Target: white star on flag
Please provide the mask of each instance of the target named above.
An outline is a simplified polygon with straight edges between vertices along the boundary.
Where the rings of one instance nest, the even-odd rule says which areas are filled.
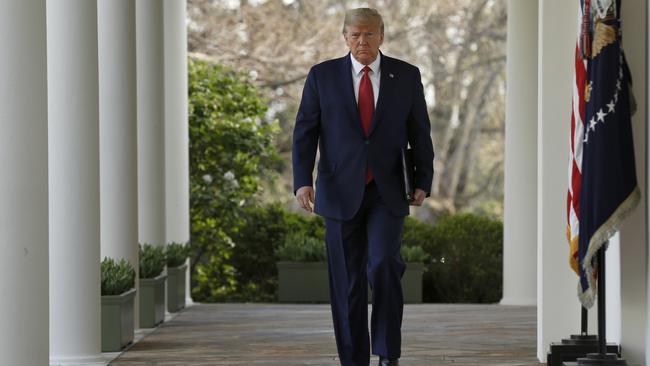
[[[607,103],[608,110],[609,108],[608,113],[611,112],[615,112],[615,103],[612,99],[608,105]]]
[[[592,116],[592,119],[590,121],[590,125],[589,127],[591,130],[595,130],[595,127],[597,123]]]
[[[607,113],[603,113],[601,108],[597,113],[597,117],[598,121],[600,121],[604,122],[604,117],[605,117]]]

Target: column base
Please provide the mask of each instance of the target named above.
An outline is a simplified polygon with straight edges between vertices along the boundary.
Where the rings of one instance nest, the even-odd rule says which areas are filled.
[[[50,366],[81,366],[79,365],[87,366],[107,366],[107,361],[101,354],[99,355],[80,356],[74,357],[50,357]]]
[[[537,298],[523,298],[509,297],[505,297],[500,301],[499,305],[520,306],[536,306],[537,304]]]

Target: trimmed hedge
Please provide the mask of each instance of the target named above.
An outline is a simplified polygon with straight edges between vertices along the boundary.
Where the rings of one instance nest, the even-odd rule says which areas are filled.
[[[444,215],[438,219],[428,245],[428,252],[435,252],[424,276],[423,281],[425,302],[466,303],[492,303],[500,301],[502,294],[502,264],[503,230],[503,222],[472,214]]]
[[[279,204],[271,204],[264,206],[251,206],[244,208],[242,215],[244,222],[238,231],[232,235],[233,244],[232,255],[226,260],[228,265],[234,267],[234,277],[237,284],[238,294],[228,297],[226,301],[275,301],[277,297],[277,285],[276,251],[284,242],[287,235],[291,234],[302,235],[324,241],[324,220],[318,216],[307,217],[303,215],[288,212]]]
[[[502,222],[472,214],[458,214],[439,217],[435,225],[428,224],[411,217],[406,217],[402,237],[402,255],[405,260],[423,261],[426,265],[423,280],[423,298],[425,302],[441,302],[492,303],[500,300],[502,292]],[[315,215],[308,216],[288,212],[278,204],[245,208],[244,217],[245,223],[233,236],[232,256],[223,259],[234,272],[238,292],[224,301],[275,301],[277,297],[277,274],[276,261],[282,259],[297,258],[301,256],[326,259],[319,254],[324,242],[324,219]]]

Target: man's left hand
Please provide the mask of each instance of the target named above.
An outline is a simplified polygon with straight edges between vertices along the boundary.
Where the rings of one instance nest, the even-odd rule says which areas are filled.
[[[424,190],[417,188],[416,187],[414,194],[414,198],[412,204],[416,206],[422,206],[422,204],[427,194]]]

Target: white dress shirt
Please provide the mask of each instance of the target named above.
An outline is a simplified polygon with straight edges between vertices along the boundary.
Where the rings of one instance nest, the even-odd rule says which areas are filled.
[[[379,53],[377,57],[368,67],[371,69],[368,73],[370,79],[372,84],[375,108],[377,103],[379,93],[380,81],[380,62],[381,54]],[[358,105],[358,98],[360,82],[363,75],[363,71],[362,71],[365,66],[359,62],[350,54],[350,56],[352,63],[352,76],[354,88],[355,98]]]

